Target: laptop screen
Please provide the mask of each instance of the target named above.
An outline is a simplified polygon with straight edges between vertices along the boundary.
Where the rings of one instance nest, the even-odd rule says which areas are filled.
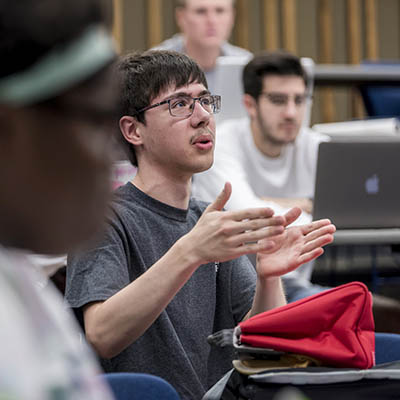
[[[338,229],[396,228],[400,227],[400,138],[395,140],[366,140],[339,142],[334,141],[321,143],[319,147],[314,202],[313,219],[330,218]]]

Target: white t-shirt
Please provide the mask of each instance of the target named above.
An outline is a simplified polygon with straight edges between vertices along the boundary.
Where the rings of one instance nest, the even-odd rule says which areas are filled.
[[[192,192],[193,196],[201,200],[212,202],[220,192],[227,181],[232,183],[232,195],[225,208],[229,210],[237,210],[252,207],[271,207],[277,215],[283,214],[288,210],[278,204],[261,199],[264,197],[313,198],[314,192],[316,167],[319,142],[328,140],[328,137],[307,128],[301,130],[295,142],[286,146],[280,157],[276,158],[268,158],[258,150],[254,143],[248,118],[224,121],[217,129],[216,143],[213,167],[208,170],[194,176]],[[301,277],[308,281],[311,277],[312,267],[308,264],[288,275],[297,279]],[[311,216],[304,211],[294,224],[305,224],[311,222]]]
[[[287,210],[275,203],[264,201],[262,197],[312,198],[314,194],[315,176],[319,142],[329,139],[327,137],[309,129],[302,129],[294,143],[286,146],[279,158],[270,158],[261,153],[255,145],[251,134],[249,118],[240,119],[224,121],[217,129],[216,145],[213,165],[209,170],[195,175],[193,181],[193,196],[199,199],[212,202],[223,188],[224,183],[228,181],[232,183],[232,195],[226,206],[227,209],[236,210],[251,207],[262,207],[269,206],[279,215]],[[303,215],[299,223],[309,222],[312,218],[308,215]]]
[[[49,285],[42,289],[43,278],[33,267],[27,264],[27,257],[21,253],[13,252],[0,247],[0,316],[1,320],[0,339],[0,398],[5,399],[54,400],[58,399],[69,400],[113,400],[110,390],[95,376],[102,372],[98,368],[94,357],[87,346],[80,339],[80,332],[72,316],[63,305],[62,299],[53,286]]]

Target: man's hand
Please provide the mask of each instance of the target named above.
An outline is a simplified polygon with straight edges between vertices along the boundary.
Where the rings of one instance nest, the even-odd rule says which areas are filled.
[[[263,197],[263,199],[270,202],[274,202],[278,204],[282,207],[287,208],[298,207],[302,209],[305,213],[311,214],[312,212],[313,207],[313,203],[311,199],[305,198],[289,198],[267,197]]]
[[[194,228],[188,234],[181,238],[181,242],[191,253],[194,258],[193,262],[201,264],[213,261],[224,261],[236,258],[245,254],[256,253],[260,251],[267,251],[276,247],[276,243],[267,239],[270,237],[279,237],[283,234],[286,221],[285,217],[281,216],[273,216],[274,212],[269,208],[260,208],[248,209],[237,211],[222,211],[231,194],[232,189],[230,183],[226,183],[223,190],[214,202],[208,206]]]
[[[333,241],[333,234],[337,228],[327,219],[323,219],[305,225],[286,228],[284,232],[274,237],[269,237],[268,242],[274,241],[274,246],[268,249],[262,251],[257,254],[257,272],[260,279],[280,276],[287,273],[312,260],[323,254],[323,247]],[[289,225],[300,215],[301,211],[299,208],[292,208],[285,216],[286,221],[285,226]]]

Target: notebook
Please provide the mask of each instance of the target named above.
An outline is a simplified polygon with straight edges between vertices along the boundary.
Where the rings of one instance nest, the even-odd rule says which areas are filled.
[[[356,141],[337,141],[320,143],[317,167],[313,215],[313,219],[330,218],[338,229],[400,228],[400,139],[364,140],[360,139]]]

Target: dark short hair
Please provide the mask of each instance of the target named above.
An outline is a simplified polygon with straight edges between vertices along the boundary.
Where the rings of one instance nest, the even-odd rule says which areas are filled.
[[[201,83],[208,89],[207,81],[204,74],[196,62],[184,54],[173,51],[159,50],[151,50],[143,53],[134,53],[128,54],[121,58],[117,66],[117,71],[120,87],[120,100],[119,109],[120,117],[127,115],[134,116],[140,123],[146,124],[145,113],[136,113],[151,104],[152,100],[172,86],[176,88],[182,87],[194,83]],[[135,153],[134,146],[125,140],[120,131],[117,138],[125,151],[129,159],[133,165],[137,165],[137,161]]]
[[[272,52],[263,52],[256,54],[252,60],[244,67],[242,76],[244,93],[248,94],[257,100],[263,89],[263,78],[269,75],[276,75],[285,76],[292,75],[302,77],[307,87],[307,78],[304,70],[298,57],[283,50]]]
[[[112,16],[112,5],[111,0],[69,0],[69,2],[49,0],[22,0],[12,1],[0,0],[0,78],[26,69],[32,65],[50,51],[57,45],[67,44],[76,38],[90,25],[99,23],[108,25]]]

